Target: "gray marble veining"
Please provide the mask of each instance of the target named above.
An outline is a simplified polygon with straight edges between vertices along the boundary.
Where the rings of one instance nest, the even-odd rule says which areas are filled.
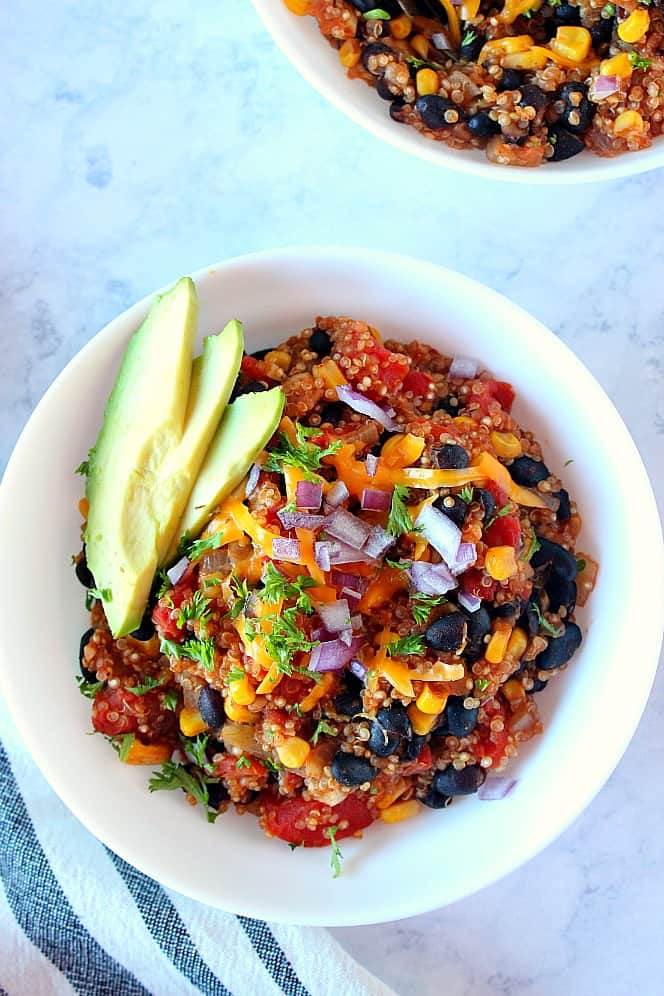
[[[2,51],[0,186],[2,253],[0,268],[0,467],[4,465],[21,428],[47,385],[89,337],[132,301],[183,273],[225,256],[283,244],[334,242],[389,248],[445,263],[502,290],[556,330],[592,370],[619,407],[649,468],[660,502],[664,495],[664,215],[664,171],[590,188],[529,188],[468,179],[416,161],[374,140],[320,99],[273,47],[247,0],[166,0],[150,5],[134,0],[116,6],[94,0],[36,0],[18,16],[14,5],[0,4]],[[655,996],[662,992],[664,787],[664,676],[660,675],[643,721],[622,763],[598,798],[557,843],[507,879],[453,907],[406,922],[334,932],[349,950],[404,996],[587,996]]]

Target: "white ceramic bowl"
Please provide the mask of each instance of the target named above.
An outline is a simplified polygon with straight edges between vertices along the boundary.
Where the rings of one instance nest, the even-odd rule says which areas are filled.
[[[344,865],[342,878],[330,878],[328,849],[290,851],[281,841],[265,839],[254,817],[227,813],[212,826],[177,793],[147,793],[148,769],[122,766],[102,737],[90,737],[90,704],[76,690],[78,640],[87,624],[82,591],[70,566],[70,555],[78,549],[81,482],[73,472],[95,438],[125,342],[147,312],[147,298],[111,322],[66,367],[35,410],[16,447],[0,491],[1,603],[8,625],[0,629],[0,683],[21,734],[49,782],[78,818],[111,848],[152,877],[182,893],[224,909],[274,920],[329,925],[376,922],[420,913],[468,895],[521,864],[559,834],[599,790],[627,746],[644,707],[656,666],[664,599],[660,527],[649,482],[636,449],[611,402],[575,356],[547,328],[498,294],[456,273],[413,259],[354,249],[306,248],[263,253],[218,264],[194,274],[201,305],[200,334],[216,333],[231,316],[244,320],[249,350],[281,341],[322,315],[343,314],[365,318],[388,336],[431,342],[446,351],[474,355],[517,388],[516,416],[541,439],[548,465],[563,476],[585,517],[579,548],[601,561],[598,586],[579,619],[586,638],[572,666],[540,695],[546,730],[519,758],[517,787],[504,802],[461,800],[445,811],[423,810],[418,819],[391,826],[374,824],[361,840],[343,841]]]
[[[649,149],[608,159],[586,152],[567,161],[549,164],[539,168],[511,168],[498,166],[488,161],[483,151],[449,149],[447,145],[424,138],[413,128],[401,125],[391,120],[386,102],[380,99],[374,90],[359,80],[350,80],[339,62],[337,53],[320,34],[316,20],[310,16],[296,16],[289,11],[282,0],[253,0],[254,6],[277,45],[303,76],[319,93],[358,124],[394,146],[433,163],[465,173],[508,182],[536,184],[572,184],[613,179],[642,173],[664,165],[664,138],[658,138]]]

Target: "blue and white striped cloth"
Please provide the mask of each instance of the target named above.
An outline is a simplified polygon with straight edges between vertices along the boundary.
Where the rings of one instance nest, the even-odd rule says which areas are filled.
[[[80,825],[49,787],[21,743],[4,704],[0,700],[0,996],[59,996],[73,993],[90,996],[254,996],[391,996],[391,991],[351,959],[324,929],[275,925],[221,912],[168,891],[109,851]]]

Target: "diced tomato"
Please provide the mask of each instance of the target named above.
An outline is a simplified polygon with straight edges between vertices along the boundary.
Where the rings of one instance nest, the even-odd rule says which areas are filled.
[[[495,399],[504,411],[509,412],[513,403],[515,396],[512,386],[507,382],[497,381],[493,379],[487,379],[481,381],[483,388],[482,392],[478,395],[473,395],[473,400],[478,402],[482,411],[488,411],[489,403]]]
[[[267,781],[267,771],[264,765],[257,759],[243,753],[242,759],[230,754],[226,754],[215,765],[215,774],[227,782],[231,779],[240,779]]]
[[[475,568],[471,568],[460,576],[460,587],[463,592],[484,599],[489,600],[493,599],[498,584],[492,579],[482,570]],[[483,580],[489,580],[491,584],[482,584]]]
[[[177,612],[184,600],[191,597],[195,589],[195,582],[190,568],[177,585],[159,600],[152,613],[152,620],[160,636],[169,640],[180,640],[184,634],[184,630],[177,625]]]
[[[265,364],[261,361],[251,356],[246,356],[242,358],[241,369],[249,380],[264,381],[272,382],[266,372]]]
[[[483,540],[489,546],[511,546],[516,550],[520,549],[521,541],[521,529],[519,517],[515,515],[506,515],[495,520],[484,533]]]
[[[379,368],[376,374],[371,374],[372,386],[364,393],[374,400],[383,402],[401,389],[410,368],[410,359],[404,355],[390,351],[373,337],[360,330],[350,330],[347,334],[339,338],[336,344],[338,349],[344,354],[354,359],[358,369],[350,379],[354,386],[358,385],[368,373],[368,368],[374,364]],[[386,392],[380,390],[384,385]]]
[[[279,697],[284,699],[287,703],[292,704],[298,703],[304,698],[311,688],[311,683],[307,680],[302,680],[298,678],[289,676],[284,676],[277,687],[274,694]]]
[[[430,747],[427,743],[422,749],[418,756],[414,761],[401,765],[399,769],[399,774],[405,776],[428,771],[432,765],[432,756]]]
[[[425,372],[410,370],[404,379],[403,384],[403,390],[412,392],[415,397],[425,397],[433,388],[433,381]]]
[[[492,759],[492,767],[496,768],[502,759],[509,737],[507,729],[507,710],[504,704],[497,697],[483,707],[488,714],[487,720],[477,728],[479,739],[474,749],[477,760],[487,757]],[[491,730],[490,725],[491,720],[498,716],[504,720],[505,725],[502,731],[495,732]]]
[[[261,798],[261,805],[264,827],[268,833],[291,843],[312,847],[326,846],[331,842],[325,831],[331,826],[338,826],[342,822],[348,821],[348,826],[336,832],[336,839],[347,837],[368,826],[373,822],[374,818],[363,796],[358,793],[353,793],[337,806],[330,807],[314,800],[305,800],[301,797],[287,798],[276,796],[272,793],[264,792]],[[314,810],[320,813],[321,824],[314,829],[302,825]]]

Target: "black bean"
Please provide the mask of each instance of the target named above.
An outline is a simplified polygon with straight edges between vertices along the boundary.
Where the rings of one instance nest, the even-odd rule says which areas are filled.
[[[407,105],[405,101],[402,98],[393,99],[389,109],[390,117],[395,121],[399,123],[404,123],[404,117],[403,113],[404,109]]]
[[[549,610],[555,613],[559,612],[561,607],[565,607],[568,613],[572,611],[576,603],[577,593],[577,587],[575,582],[569,580],[554,572],[550,576],[545,585],[545,590],[549,598]]]
[[[432,788],[430,788],[422,799],[423,804],[432,809],[439,809],[448,807],[452,800],[450,796],[440,794]]]
[[[479,501],[484,513],[484,520],[486,521],[492,517],[494,513],[496,505],[495,499],[492,493],[488,490],[476,488],[474,491],[474,499]]]
[[[459,53],[460,59],[470,62],[476,61],[486,40],[484,35],[474,29],[464,32],[461,43]]]
[[[427,739],[426,735],[415,735],[414,733],[410,740],[407,741],[402,750],[402,757],[404,761],[413,761],[417,759],[426,743]]]
[[[439,510],[458,526],[461,526],[465,519],[468,506],[458,495],[449,495],[445,497],[440,497],[434,501],[434,507]]]
[[[382,78],[378,78],[375,88],[378,95],[384,100],[389,101],[393,101],[397,95],[390,89],[390,85]]]
[[[451,394],[443,398],[438,400],[436,404],[435,410],[443,410],[453,416],[457,416],[463,407],[458,397]]]
[[[466,614],[467,634],[467,641],[464,651],[464,657],[470,661],[474,661],[483,655],[485,648],[484,638],[491,630],[491,618],[486,608],[482,605],[476,612]]]
[[[354,787],[372,781],[378,773],[377,769],[365,758],[338,750],[332,760],[331,768],[333,777],[342,785],[346,787]]]
[[[431,454],[434,466],[440,469],[464,469],[469,466],[470,459],[467,450],[458,444],[446,444],[433,450]]]
[[[559,507],[556,513],[556,517],[558,521],[564,522],[569,520],[571,516],[571,508],[569,494],[564,488],[558,491],[553,493],[553,497],[557,498],[559,502]]]
[[[365,46],[362,52],[361,60],[364,67],[368,72],[375,76],[382,76],[386,67],[382,64],[377,64],[373,61],[377,56],[384,55],[388,57],[388,61],[394,61],[397,56],[396,52],[389,46],[381,42],[375,42]]]
[[[543,537],[538,539],[540,546],[531,559],[531,564],[535,569],[547,568],[567,580],[572,581],[576,578],[578,571],[576,557],[560,545]]]
[[[461,108],[448,99],[435,94],[429,94],[418,97],[415,106],[420,115],[425,126],[430,129],[434,130],[452,127],[459,121],[463,119],[463,112]],[[448,121],[445,115],[452,111],[456,112],[456,117],[452,120]]]
[[[563,102],[564,106],[560,120],[567,130],[573,133],[578,134],[585,132],[590,124],[596,108],[587,98],[588,88],[584,83],[571,82],[563,85],[559,91],[557,99]]]
[[[440,795],[453,797],[474,794],[484,782],[486,778],[486,770],[478,765],[467,766],[460,770],[456,770],[451,764],[448,768],[435,774],[432,784],[433,789]]]
[[[536,657],[536,666],[543,670],[550,670],[561,666],[569,661],[582,642],[582,635],[578,626],[574,623],[564,623],[564,633],[559,637],[549,639],[548,646]]]
[[[510,618],[517,615],[520,611],[520,604],[512,602],[508,603],[504,603],[491,609],[491,613],[494,618]]]
[[[155,627],[153,622],[151,613],[148,610],[144,615],[138,628],[131,632],[130,636],[140,641],[145,642],[151,639],[151,638],[155,633]]]
[[[370,731],[370,737],[367,745],[371,752],[377,756],[382,757],[390,756],[398,752],[403,740],[408,740],[412,735],[412,726],[403,706],[395,703],[391,708],[384,707],[379,709],[375,719],[372,723]]]
[[[552,96],[534,84],[525,84],[519,87],[521,94],[521,99],[518,105],[522,107],[532,106],[538,111],[546,107],[552,100]]]
[[[430,624],[425,631],[425,640],[429,647],[440,652],[453,653],[459,650],[462,646],[466,637],[467,625],[466,615],[458,611],[440,617]]]
[[[523,76],[519,71],[511,69],[505,69],[501,79],[495,88],[500,92],[521,89],[522,86]]]
[[[252,380],[240,385],[236,383],[230,398],[230,402],[243,395],[268,391],[267,385],[263,382]]]
[[[530,636],[534,636],[538,634],[540,624],[541,604],[539,596],[537,592],[533,592],[529,600],[526,604],[525,609],[520,621],[525,627]]]
[[[335,711],[340,714],[346,716],[351,717],[363,711],[363,707],[361,698],[352,692],[341,692],[334,700]]]
[[[81,673],[87,682],[93,683],[97,681],[96,671],[86,667],[84,661],[84,652],[86,647],[94,633],[94,629],[90,628],[81,636],[79,651],[79,664]]]
[[[510,474],[514,482],[519,485],[527,487],[532,487],[550,476],[550,472],[547,466],[540,460],[536,460],[530,457],[524,456],[520,456],[515,459],[509,467]]]
[[[320,413],[321,424],[328,423],[334,426],[338,425],[341,421],[348,417],[348,407],[343,403],[338,401],[329,403],[324,405]]]
[[[390,707],[383,707],[378,710],[376,718],[386,730],[402,737],[409,738],[412,736],[412,726],[409,718],[404,706],[400,703],[395,703]]]
[[[549,126],[548,140],[553,147],[554,152],[549,161],[554,162],[566,160],[584,151],[585,147],[584,141],[578,136],[573,134],[567,129],[558,124]]]
[[[546,687],[548,683],[547,681],[543,681],[536,676],[533,680],[533,686],[529,693],[530,694],[535,694],[541,691]]]
[[[80,583],[87,589],[95,587],[95,580],[87,564],[86,552],[85,545],[82,552],[82,556],[77,562],[75,566],[75,574]]]
[[[267,347],[262,349],[257,350],[250,354],[254,358],[257,360],[264,360],[268,353],[272,352],[276,347]]]
[[[468,128],[472,135],[479,137],[487,137],[500,132],[501,128],[497,121],[493,120],[486,111],[478,111],[469,118],[467,124]]]
[[[208,804],[211,809],[217,810],[222,801],[229,799],[229,793],[225,786],[220,782],[207,782],[208,796]]]
[[[465,696],[449,696],[444,712],[444,723],[441,731],[448,735],[460,738],[470,735],[476,727],[478,718],[479,708],[468,709],[464,707]]]
[[[373,720],[370,730],[370,737],[367,743],[368,749],[375,755],[379,757],[387,757],[396,754],[400,748],[401,740],[397,734],[388,732],[379,722]]]
[[[203,720],[210,729],[219,729],[223,724],[225,715],[223,699],[219,691],[206,685],[200,690],[198,701],[198,709]]]
[[[590,28],[592,46],[597,54],[602,54],[608,47],[612,39],[615,22],[615,17],[606,18],[600,17]]]
[[[572,26],[578,26],[581,24],[580,11],[579,7],[568,3],[563,3],[554,8],[553,17],[557,25]]]
[[[315,327],[311,335],[309,342],[309,346],[312,351],[316,352],[319,357],[324,357],[330,354],[333,345],[331,337],[327,331]]]

